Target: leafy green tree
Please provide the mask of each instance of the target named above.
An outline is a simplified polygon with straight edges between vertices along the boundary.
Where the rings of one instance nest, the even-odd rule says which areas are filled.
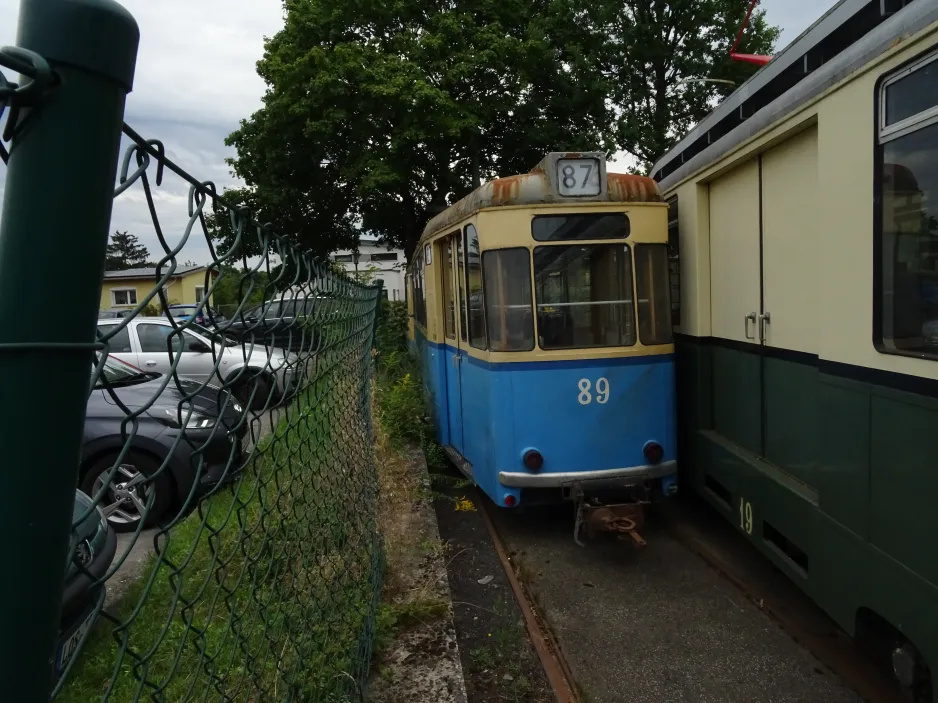
[[[758,66],[729,59],[729,50],[744,20],[749,3],[745,0],[582,0],[584,16],[605,40],[592,48],[609,68],[610,97],[619,113],[616,139],[618,147],[636,158],[642,172],[665,153],[718,103],[757,70]],[[767,24],[764,11],[756,8],[737,48],[740,53],[772,54],[780,29]]]
[[[286,0],[285,27],[268,41],[257,71],[269,86],[261,109],[244,122],[226,141],[238,151],[231,165],[249,187],[231,195],[282,231],[320,254],[354,246],[361,227],[410,252],[427,220],[484,179],[502,174],[528,171],[547,150],[608,148],[607,84],[596,55],[583,48],[593,40],[594,29],[578,24],[577,9],[570,0],[402,0],[392,3],[369,0]],[[219,234],[230,237],[230,230],[223,226]]]
[[[142,267],[148,265],[149,252],[145,246],[141,244],[136,236],[124,231],[116,231],[111,236],[111,241],[107,246],[105,268],[110,271],[126,269],[136,267]]]

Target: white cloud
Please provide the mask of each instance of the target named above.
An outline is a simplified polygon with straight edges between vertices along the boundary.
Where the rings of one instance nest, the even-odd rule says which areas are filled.
[[[224,138],[238,126],[238,122],[259,108],[265,87],[254,66],[263,53],[264,38],[273,35],[283,25],[282,0],[123,0],[122,4],[136,17],[141,34],[134,87],[126,106],[126,121],[145,137],[162,139],[169,157],[199,180],[213,180],[220,190],[235,183],[224,160],[234,153],[224,145]],[[784,27],[779,47],[792,40],[833,3],[829,0],[761,0],[770,22]],[[138,184],[115,201],[111,228],[135,233],[156,257],[161,249]],[[188,220],[188,186],[182,180],[168,177],[160,191],[157,208],[169,244],[178,243]],[[19,0],[0,0],[0,46],[14,44]],[[180,256],[204,263],[209,256],[206,244],[193,236]],[[610,170],[624,170],[628,162],[619,158]],[[3,170],[0,166],[0,193],[3,187]]]

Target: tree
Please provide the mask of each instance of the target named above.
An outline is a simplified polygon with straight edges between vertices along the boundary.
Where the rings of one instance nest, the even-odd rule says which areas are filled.
[[[111,240],[106,249],[106,270],[120,270],[147,265],[149,253],[146,247],[140,243],[137,237],[125,231],[117,231],[111,236]]]
[[[410,254],[427,220],[473,188],[483,178],[528,171],[548,150],[611,148],[606,100],[608,88],[596,55],[585,49],[595,38],[590,27],[580,27],[572,0],[407,0],[391,4],[372,0],[286,0],[285,27],[267,43],[257,70],[268,86],[263,107],[229,136],[227,143],[238,151],[231,164],[248,188],[225,195],[249,207],[284,233],[320,254],[355,246],[360,229],[374,232]],[[223,224],[219,234],[230,239],[230,228]]]
[[[757,66],[730,60],[729,50],[744,20],[749,3],[743,0],[590,0],[583,0],[585,11],[606,41],[593,50],[609,58],[611,97],[619,112],[616,138],[619,148],[634,156],[644,172],[698,122],[710,112],[717,103],[757,70]],[[738,50],[743,53],[772,54],[780,29],[766,24],[764,11],[757,9],[751,17]],[[734,85],[694,80],[702,78],[731,81]]]

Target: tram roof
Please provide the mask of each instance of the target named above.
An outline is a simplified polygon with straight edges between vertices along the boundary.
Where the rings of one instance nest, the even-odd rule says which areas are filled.
[[[938,20],[938,5],[932,0],[841,0],[730,95],[667,153],[652,166],[652,177],[666,190],[700,169],[718,160],[738,145],[794,111],[895,45],[896,39],[913,33]]]
[[[422,232],[421,241],[461,221],[486,208],[561,203],[577,204],[603,202],[662,202],[661,194],[657,183],[650,177],[629,174],[607,173],[603,159],[600,172],[606,183],[600,195],[591,197],[565,197],[558,194],[549,177],[548,163],[552,157],[576,159],[595,153],[578,153],[550,154],[528,173],[496,179],[483,184],[430,220]]]

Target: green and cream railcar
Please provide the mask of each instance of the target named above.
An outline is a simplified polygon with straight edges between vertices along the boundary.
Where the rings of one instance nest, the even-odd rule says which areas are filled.
[[[901,682],[921,700],[932,698],[929,676],[938,666],[938,333],[938,2],[842,1],[716,109],[652,169],[671,208],[669,234],[680,271],[680,308],[675,311],[681,481],[705,497],[851,634],[878,634],[882,655]]]

